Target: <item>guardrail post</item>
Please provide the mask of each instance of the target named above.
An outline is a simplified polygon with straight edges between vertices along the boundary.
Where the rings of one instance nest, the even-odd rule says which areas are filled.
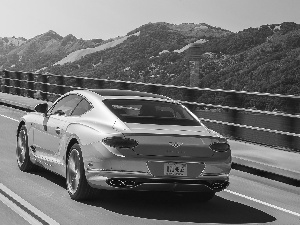
[[[77,77],[76,79],[76,83],[77,87],[80,87],[78,88],[83,89],[83,85],[84,79],[81,77]]]
[[[27,73],[27,96],[31,98],[34,98],[34,75],[31,73]]]
[[[3,71],[0,71],[0,92],[4,92],[3,88],[4,82],[4,80],[3,73],[4,75]]]
[[[236,124],[238,124],[240,119],[239,116],[238,110],[234,109],[230,109],[229,112],[229,122]],[[230,97],[231,105],[233,107],[238,107],[239,103],[239,98],[237,93],[235,92],[231,92],[233,93],[229,93]],[[236,138],[238,133],[238,127],[237,127],[233,125],[229,125],[228,130],[230,138],[231,137]]]
[[[147,85],[147,92],[155,94],[158,94],[159,90],[159,87],[155,85]]]
[[[9,88],[10,84],[10,72],[8,71],[4,71],[4,93],[10,93],[10,86]]]
[[[42,100],[43,100],[47,101],[48,99],[48,76],[43,74],[40,74],[41,77],[42,75],[42,94],[41,92]]]
[[[4,75],[3,71],[0,71],[0,92],[4,92],[3,88],[4,82],[4,80],[3,73]]]
[[[294,115],[297,113],[298,107],[298,103],[299,105],[298,99],[293,98],[289,98],[285,101],[287,101],[287,107],[288,105],[287,112],[288,113]],[[296,128],[298,118],[287,116],[285,120],[286,120],[286,124],[288,125],[290,134],[291,133],[299,133]],[[296,137],[288,135],[285,135],[285,139],[287,147],[294,150],[297,148],[297,144]]]
[[[196,102],[197,100],[197,94],[196,90],[190,89],[185,89],[184,94],[185,99],[183,99],[189,102]],[[195,110],[197,106],[197,105],[190,104],[186,104],[186,105],[191,111],[195,111]]]
[[[103,80],[99,80],[98,78],[97,83],[97,87],[100,89],[104,89],[105,85],[105,81]]]
[[[16,94],[20,96],[21,92],[20,89],[20,85],[21,81],[20,83],[21,77],[22,72],[15,72],[16,76],[16,79],[14,83]]]
[[[58,90],[59,94],[63,95],[65,93],[64,82],[65,84],[64,80],[64,76],[62,75],[61,75],[57,76],[57,78]]]
[[[118,83],[119,85],[119,89],[124,90],[129,90],[129,88],[130,84],[128,82],[124,81]]]

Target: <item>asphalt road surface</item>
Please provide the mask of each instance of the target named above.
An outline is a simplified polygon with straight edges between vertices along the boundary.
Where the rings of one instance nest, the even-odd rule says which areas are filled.
[[[239,171],[232,170],[230,179],[231,183],[227,190],[220,192],[209,203],[202,203],[171,194],[137,193],[121,192],[97,192],[96,198],[91,201],[77,202],[70,199],[66,190],[65,179],[42,169],[32,173],[21,172],[17,167],[15,154],[17,121],[25,112],[1,106],[0,111],[0,225],[23,224],[111,224],[147,224],[250,224],[300,224],[300,188]]]

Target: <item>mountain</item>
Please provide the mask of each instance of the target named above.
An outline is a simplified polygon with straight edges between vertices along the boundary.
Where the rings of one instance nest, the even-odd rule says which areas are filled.
[[[202,44],[198,49],[198,54],[202,54],[201,63],[201,68],[200,87],[205,87],[252,91],[288,94],[299,95],[300,91],[300,81],[299,77],[300,71],[300,25],[293,23],[281,23],[283,24],[264,25],[258,28],[249,28],[235,34],[209,42]]]
[[[0,67],[7,69],[13,70],[32,71],[38,71],[43,68],[50,66],[54,63],[63,58],[70,53],[79,49],[90,47],[94,47],[100,44],[98,39],[97,41],[77,39],[76,37],[70,34],[65,37],[61,36],[51,30],[45,33],[28,40],[22,39],[23,41],[19,41],[18,44],[13,45],[11,44],[6,47],[0,48]]]
[[[108,42],[102,44],[96,47],[92,48],[88,48],[77,50],[73,52],[58,62],[53,65],[63,65],[67,63],[71,63],[79,60],[86,55],[105,50],[109,48],[111,48],[124,42],[128,37],[133,36],[131,35],[123,37],[120,38],[117,38]],[[135,34],[132,35],[139,35],[139,33]]]
[[[230,31],[210,26],[206,24],[183,24],[177,25],[165,23],[149,23],[131,31],[126,36],[109,40],[95,48],[83,49],[72,53],[51,67],[47,68],[47,72],[58,74],[65,74],[104,78],[160,83],[180,83],[184,80],[184,84],[189,85],[183,75],[188,76],[188,65],[186,55],[186,51],[192,42],[203,43],[210,40],[226,36],[233,33]]]
[[[23,44],[27,40],[24,38],[8,37],[1,38],[0,36],[0,55],[4,55],[6,54],[17,47],[18,47]]]

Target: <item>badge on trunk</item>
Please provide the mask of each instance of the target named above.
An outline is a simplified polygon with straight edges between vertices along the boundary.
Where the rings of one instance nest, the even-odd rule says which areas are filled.
[[[180,147],[183,143],[177,142],[169,142],[169,143],[172,147],[176,148]]]

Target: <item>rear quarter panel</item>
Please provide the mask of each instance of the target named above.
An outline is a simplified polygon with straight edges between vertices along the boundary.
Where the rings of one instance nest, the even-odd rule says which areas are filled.
[[[82,124],[71,124],[67,129],[68,142],[66,142],[65,153],[66,158],[66,154],[68,145],[73,138],[77,140],[81,148],[84,161],[95,161],[100,160],[106,158],[114,157],[114,153],[117,154],[121,154],[118,152],[112,152],[107,149],[102,142],[102,139],[108,136],[120,134],[111,127],[113,126],[98,125],[95,127]]]

